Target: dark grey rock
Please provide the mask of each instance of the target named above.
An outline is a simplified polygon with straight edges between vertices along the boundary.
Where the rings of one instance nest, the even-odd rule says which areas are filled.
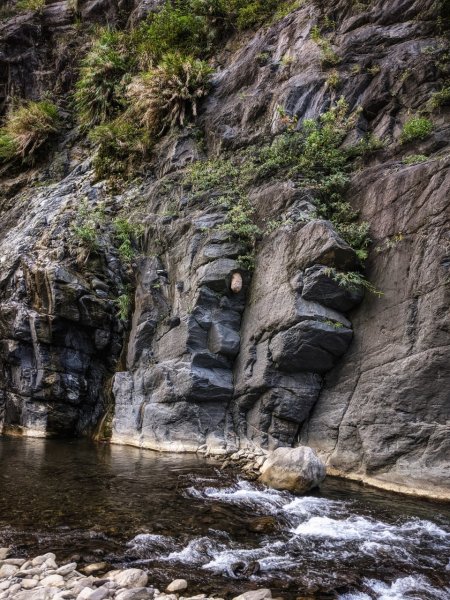
[[[338,311],[345,312],[349,311],[361,302],[364,296],[364,290],[360,287],[345,288],[330,277],[327,267],[317,265],[306,269],[303,281],[302,297],[307,300],[316,301],[322,304]]]

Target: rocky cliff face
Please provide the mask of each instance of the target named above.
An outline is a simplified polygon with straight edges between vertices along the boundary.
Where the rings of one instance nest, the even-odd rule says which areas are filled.
[[[404,122],[423,107],[441,86],[447,47],[439,5],[430,1],[376,1],[357,5],[343,0],[335,4],[306,2],[275,24],[233,37],[220,55],[212,92],[202,106],[198,124],[206,135],[202,144],[190,129],[167,136],[158,146],[149,173],[119,193],[111,193],[105,182],[94,183],[88,151],[68,128],[50,161],[13,178],[5,175],[2,184],[0,311],[1,366],[0,423],[4,431],[34,435],[92,433],[114,407],[111,441],[165,450],[227,452],[252,444],[270,448],[301,443],[312,446],[326,462],[330,472],[405,491],[445,497],[448,466],[449,371],[445,353],[449,341],[448,132],[445,105],[433,114],[434,132],[424,140],[401,144],[399,138]],[[358,269],[359,259],[329,221],[317,218],[313,192],[290,178],[253,182],[249,194],[258,224],[276,222],[278,226],[258,239],[253,273],[241,268],[242,244],[221,228],[227,210],[213,199],[221,193],[212,185],[200,194],[192,194],[185,178],[189,163],[259,144],[281,131],[286,113],[300,122],[326,111],[342,95],[352,110],[361,107],[355,127],[344,143],[348,145],[368,132],[384,140],[385,147],[369,158],[353,176],[346,197],[369,225],[372,242],[366,272],[383,297],[343,287],[329,273]],[[73,32],[74,16],[66,2],[55,2],[40,15],[28,14],[6,20],[0,27],[0,70],[4,104],[11,93],[38,98],[45,89],[58,93],[69,91],[77,72],[64,66],[83,54],[86,40]],[[81,2],[79,8],[83,23],[106,20],[128,26],[159,3],[116,4],[107,2]],[[131,265],[122,262],[111,223],[123,211],[135,214],[146,230],[140,253]],[[95,222],[100,243],[89,251],[73,235],[81,204]],[[313,26],[328,22],[327,45],[312,39]],[[127,295],[132,298],[129,325],[118,307]],[[424,155],[423,163],[405,164],[407,154]],[[324,58],[324,48],[339,58],[331,68]],[[65,50],[58,54],[56,39]]]

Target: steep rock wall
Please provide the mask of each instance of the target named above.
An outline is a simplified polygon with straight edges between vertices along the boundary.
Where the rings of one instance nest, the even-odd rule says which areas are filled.
[[[319,451],[330,471],[395,489],[444,497],[450,494],[444,483],[448,467],[449,370],[445,358],[449,338],[448,295],[448,109],[444,106],[433,116],[435,131],[426,141],[401,146],[398,136],[409,114],[418,110],[441,85],[446,43],[439,26],[436,2],[375,0],[364,7],[342,0],[335,4],[307,2],[276,24],[234,38],[220,54],[212,92],[203,105],[198,124],[205,130],[205,147],[187,130],[162,141],[156,150],[151,174],[121,194],[111,194],[105,185],[94,183],[86,148],[74,146],[70,132],[58,147],[52,164],[25,175],[45,188],[27,188],[26,176],[2,181],[0,313],[1,365],[0,422],[3,431],[36,435],[91,433],[114,399],[113,441],[167,450],[228,452],[242,445],[278,446],[306,443]],[[282,130],[284,111],[300,120],[317,116],[343,95],[351,108],[362,107],[349,143],[370,131],[387,143],[354,177],[347,197],[370,224],[373,243],[367,267],[368,278],[385,294],[381,297],[346,292],[327,276],[326,267],[355,267],[355,254],[328,222],[313,219],[313,194],[290,180],[255,186],[250,195],[259,224],[275,219],[286,224],[259,240],[254,274],[250,277],[236,261],[242,249],[219,229],[225,216],[214,201],[215,189],[191,202],[181,183],[187,163],[258,142]],[[0,63],[2,103],[13,93],[32,98],[51,88],[56,94],[70,89],[77,74],[63,65],[74,64],[85,48],[85,39],[73,33],[73,16],[65,2],[51,2],[42,15],[24,15],[3,25]],[[122,210],[137,211],[147,231],[143,253],[131,270],[120,262],[108,225],[100,223],[101,250],[87,255],[70,234],[82,198],[92,208],[105,201],[111,218]],[[80,2],[83,22],[131,23],[159,2],[116,3],[105,0]],[[325,66],[320,46],[311,38],[312,27],[327,18],[336,24],[325,33],[340,60],[333,69]],[[118,314],[117,299],[129,283],[135,287],[131,322],[126,333]],[[428,155],[426,163],[407,166],[401,159],[412,152]],[[64,180],[48,186],[48,176]],[[240,290],[230,284],[242,277]]]

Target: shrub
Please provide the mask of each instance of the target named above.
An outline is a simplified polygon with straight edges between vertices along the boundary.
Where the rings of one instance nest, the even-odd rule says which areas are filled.
[[[168,52],[178,52],[199,57],[206,56],[211,49],[212,39],[212,33],[208,27],[208,21],[205,16],[198,14],[187,6],[177,6],[168,1],[159,12],[152,13],[146,23],[139,28],[135,35],[136,52],[142,65],[153,66]]]
[[[440,90],[432,94],[429,99],[426,105],[427,112],[432,112],[440,108],[441,106],[450,104],[450,86],[445,86]]]
[[[136,117],[140,125],[152,133],[160,134],[165,128],[177,125],[183,125],[190,116],[195,117],[197,113],[197,102],[208,93],[210,87],[211,67],[203,61],[176,53],[171,53],[164,56],[159,66],[141,76],[136,77],[128,87],[127,94],[131,107],[131,111]]]
[[[422,140],[429,136],[433,130],[433,124],[431,120],[425,117],[419,116],[411,116],[405,123],[400,137],[401,143],[406,143],[417,140]]]
[[[132,305],[132,301],[130,292],[128,289],[126,292],[118,296],[115,302],[118,310],[118,314],[117,315],[119,319],[125,322],[128,321]]]
[[[97,153],[94,159],[93,164],[97,178],[101,179],[112,175],[124,177],[130,175],[138,162],[145,154],[150,144],[149,140],[144,131],[137,127],[132,120],[127,118],[126,114],[107,124],[97,126],[90,132],[89,137],[92,142],[99,145]]]
[[[31,157],[47,142],[50,137],[58,131],[59,121],[58,108],[52,103],[43,99],[43,101],[29,101],[14,109],[7,116],[4,127],[0,131],[0,159],[4,162],[15,158],[19,158],[23,159]]]
[[[131,66],[131,61],[126,48],[126,41],[124,34],[106,29],[100,32],[100,36],[82,62],[79,79],[76,85],[75,102],[79,120],[82,126],[86,128],[102,123],[114,117],[123,106],[123,99],[126,83],[126,76]]]

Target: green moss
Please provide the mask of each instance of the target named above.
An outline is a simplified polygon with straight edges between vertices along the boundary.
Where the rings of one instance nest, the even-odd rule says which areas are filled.
[[[16,10],[21,11],[42,11],[46,4],[46,0],[19,0],[15,6]]]
[[[402,130],[400,138],[402,143],[408,143],[414,141],[419,141],[427,138],[432,132],[434,127],[432,121],[425,117],[418,115],[409,118],[405,123]]]
[[[418,155],[413,155],[405,156],[403,159],[403,163],[407,165],[411,165],[418,164],[424,162],[428,160],[428,157],[424,155],[420,154]]]

